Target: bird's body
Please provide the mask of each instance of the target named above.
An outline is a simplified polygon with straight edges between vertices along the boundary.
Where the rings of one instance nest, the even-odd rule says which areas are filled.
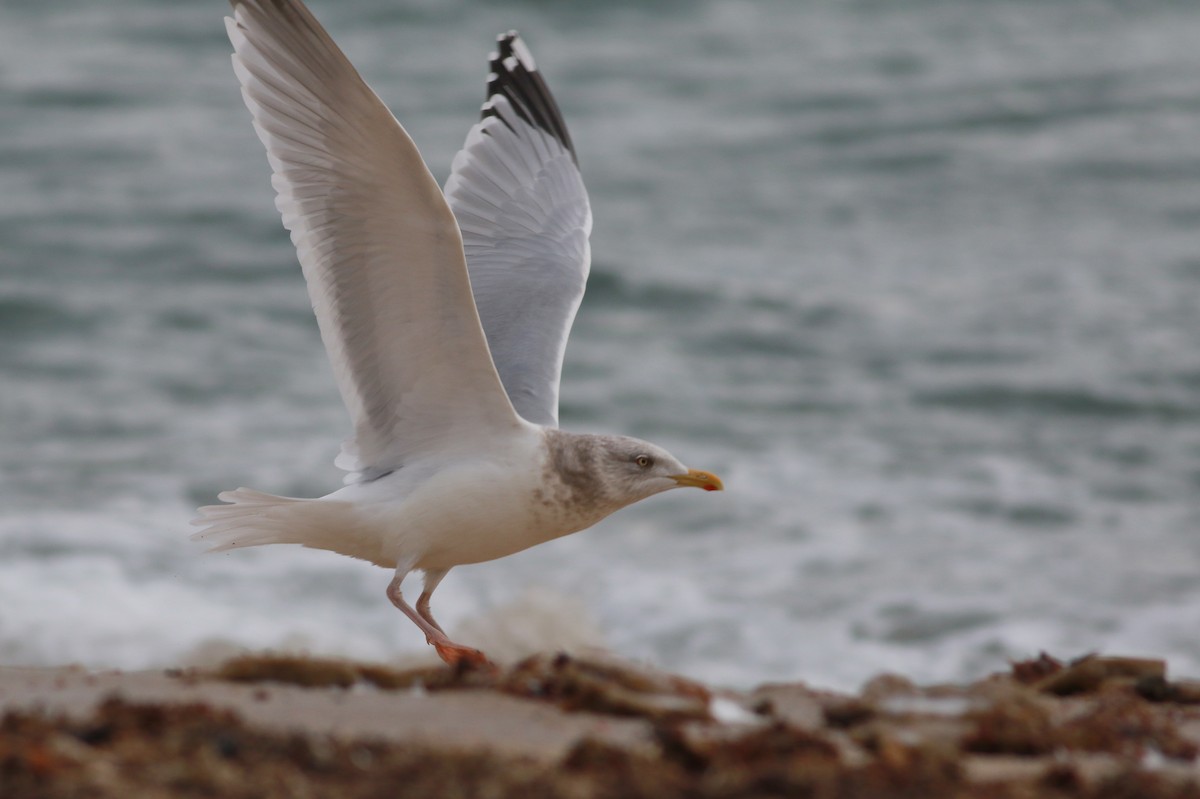
[[[277,503],[266,515],[272,522],[269,531],[253,501],[270,502],[267,494],[230,492],[222,498],[235,502],[226,511],[234,512],[243,496],[248,500],[246,510],[256,527],[243,538],[227,540],[225,549],[261,543],[253,536],[270,536],[270,543],[292,543],[327,550],[392,569],[405,560],[411,569],[441,569],[498,558],[557,536],[562,524],[545,514],[539,514],[528,500],[539,488],[537,431],[524,428],[513,440],[497,442],[500,446],[439,463],[427,463],[415,469],[402,468],[368,481],[351,483],[324,497],[310,500],[296,499]],[[304,524],[307,518],[320,519],[319,524]]]
[[[510,438],[496,440],[494,446],[439,463],[426,463],[417,468],[401,468],[367,481],[354,482],[320,499],[283,498],[242,488],[222,495],[232,505],[216,506],[204,518],[215,520],[249,519],[251,527],[225,538],[217,550],[271,543],[291,543],[331,551],[395,570],[402,562],[411,570],[439,570],[499,558],[591,526],[620,505],[580,495],[595,489],[594,483],[570,484],[554,465],[582,436],[547,430],[531,424],[521,424]]]
[[[418,625],[445,660],[482,659],[482,654],[449,641],[428,610],[431,592],[452,566],[491,560],[588,527],[622,507],[678,485],[720,490],[718,478],[687,468],[663,449],[635,438],[563,432],[558,429],[558,385],[566,339],[584,290],[589,264],[590,208],[566,126],[525,45],[512,33],[500,37],[481,117],[455,160],[443,194],[411,140],[299,0],[231,0],[235,12],[226,25],[235,49],[234,68],[271,164],[278,206],[296,247],[325,346],[355,430],[336,462],[350,473],[344,487],[320,499],[286,498],[244,488],[221,493],[224,504],[201,508],[196,537],[221,550],[283,542],[328,550],[396,570],[387,596]],[[414,610],[402,597],[399,585],[413,569],[425,572],[425,588]]]

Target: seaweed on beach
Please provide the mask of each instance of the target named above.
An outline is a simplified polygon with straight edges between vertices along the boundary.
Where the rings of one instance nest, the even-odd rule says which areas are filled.
[[[1171,683],[1153,662],[1124,658],[1096,658],[1071,664],[1048,660],[964,686],[919,687],[894,675],[873,679],[857,697],[815,691],[799,683],[769,685],[740,696],[622,661],[546,655],[529,659],[506,671],[446,669],[407,672],[350,662],[268,657],[236,660],[211,675],[179,674],[181,685],[207,679],[287,683],[327,694],[333,703],[347,690],[378,690],[378,702],[389,702],[389,690],[428,684],[428,712],[438,713],[440,691],[491,691],[517,701],[513,724],[522,724],[519,701],[557,706],[556,714],[594,719],[593,729],[549,758],[452,741],[385,740],[328,731],[312,723],[305,732],[271,731],[247,722],[233,704],[134,702],[110,696],[88,713],[60,717],[36,710],[10,710],[0,721],[0,797],[18,799],[226,797],[451,797],[601,799],[723,799],[796,796],[835,799],[1200,799],[1195,767],[1200,750],[1200,714],[1186,684]],[[603,735],[618,717],[646,734],[628,739]],[[743,710],[712,710],[723,699]],[[1075,677],[1062,677],[1083,662]]]

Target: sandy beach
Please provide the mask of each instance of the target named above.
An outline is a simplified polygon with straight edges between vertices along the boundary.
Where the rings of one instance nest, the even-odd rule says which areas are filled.
[[[609,656],[538,655],[507,669],[393,668],[379,665],[266,654],[237,657],[210,671],[93,672],[79,668],[0,668],[0,797],[254,796],[723,797],[795,796],[916,797],[1200,797],[1200,685],[1170,681],[1160,660],[1091,656],[1069,663],[1046,656],[1011,667],[970,685],[917,686],[899,675],[880,675],[853,695],[814,690],[801,682],[773,684],[742,692],[720,690]]]

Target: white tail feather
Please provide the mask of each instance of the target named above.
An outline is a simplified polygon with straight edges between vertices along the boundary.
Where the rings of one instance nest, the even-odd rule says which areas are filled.
[[[246,488],[240,488],[217,495],[219,499],[228,504],[201,507],[191,524],[204,528],[191,536],[192,540],[200,540],[211,544],[210,553],[246,547],[270,544],[299,544],[306,547],[342,551],[339,544],[353,522],[350,503],[317,499],[304,499],[278,496]]]

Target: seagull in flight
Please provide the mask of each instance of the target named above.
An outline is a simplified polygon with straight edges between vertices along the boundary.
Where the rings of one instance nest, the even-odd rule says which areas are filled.
[[[385,594],[423,633],[445,663],[487,663],[483,652],[451,641],[430,612],[431,594],[452,567],[495,559],[589,527],[620,508],[677,486],[721,491],[722,481],[709,472],[688,468],[661,447],[630,437],[567,432],[558,428],[558,392],[566,339],[583,295],[590,262],[591,210],[568,130],[528,48],[514,31],[500,36],[492,57],[481,118],[470,130],[444,189],[440,189],[410,137],[300,0],[231,0],[233,15],[224,21],[234,48],[233,66],[259,137],[266,147],[278,209],[295,245],[322,338],[354,430],[334,463],[349,472],[343,487],[319,499],[281,497],[246,488],[219,493],[220,504],[199,508],[195,536],[216,551],[270,544],[297,544],[358,558],[395,571]],[[424,585],[414,608],[401,593],[402,581],[412,571],[423,571]]]

